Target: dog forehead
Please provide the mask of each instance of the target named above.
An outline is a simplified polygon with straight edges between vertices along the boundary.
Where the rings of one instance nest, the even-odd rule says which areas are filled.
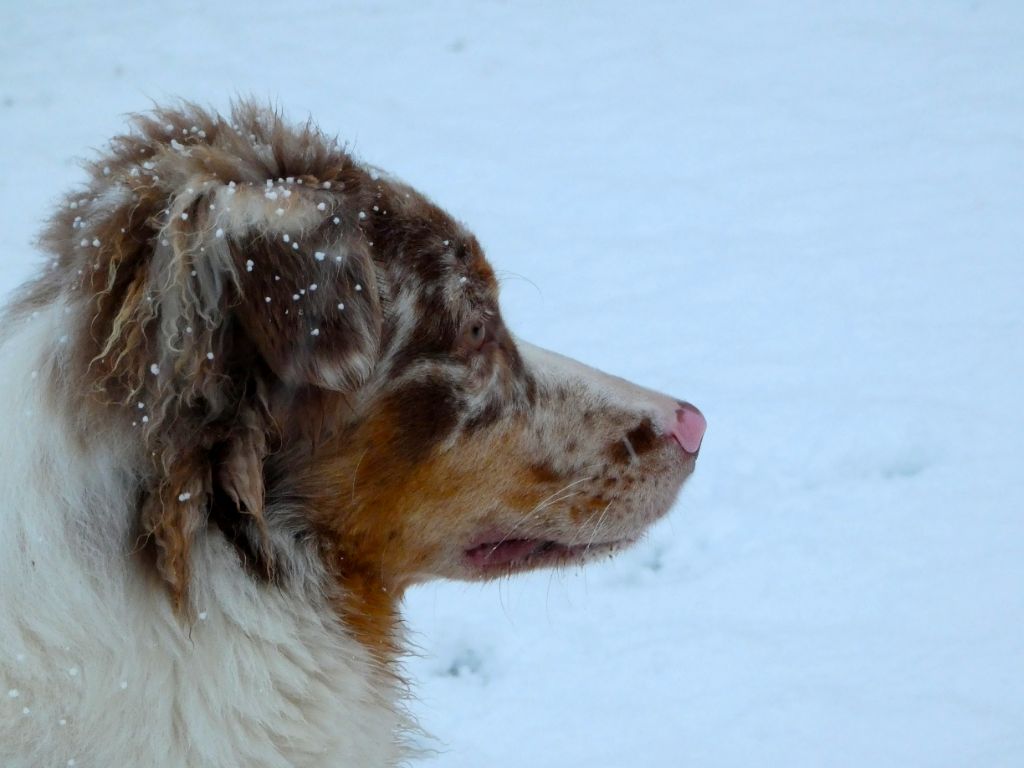
[[[481,288],[487,295],[496,297],[498,285],[495,273],[474,235],[468,234],[465,242],[466,254],[464,259],[470,276],[467,282],[472,282],[477,287]]]
[[[422,194],[407,185],[389,179],[377,192],[381,199],[390,198],[390,211],[382,210],[376,221],[377,227],[378,251],[384,258],[399,284],[412,280],[426,292],[449,291],[453,280],[461,292],[497,297],[497,283],[495,274],[475,236],[457,220]]]

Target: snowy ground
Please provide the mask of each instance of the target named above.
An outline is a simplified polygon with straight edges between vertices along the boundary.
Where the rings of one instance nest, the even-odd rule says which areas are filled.
[[[352,140],[358,154],[407,178],[473,226],[504,276],[506,316],[520,335],[697,403],[711,422],[697,472],[674,512],[637,550],[587,572],[538,575],[486,587],[444,584],[421,589],[408,598],[408,624],[422,655],[409,661],[417,715],[445,746],[434,768],[869,766],[1024,766],[1024,84],[1024,6],[1017,2],[697,3],[443,2],[131,3],[2,0],[0,7],[0,288],[9,288],[30,271],[30,240],[57,193],[82,176],[70,160],[120,128],[123,114],[178,95],[223,107],[234,92],[266,95]]]

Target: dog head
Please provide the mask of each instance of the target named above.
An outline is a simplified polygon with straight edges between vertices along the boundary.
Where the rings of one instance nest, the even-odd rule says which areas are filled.
[[[668,509],[693,467],[706,423],[697,409],[515,339],[501,319],[496,278],[475,238],[443,211],[406,185],[359,163],[310,124],[289,127],[276,113],[241,104],[228,120],[189,106],[138,118],[134,132],[114,140],[110,152],[92,165],[90,187],[68,199],[43,238],[56,259],[25,300],[30,307],[62,300],[72,324],[62,393],[71,410],[116,425],[141,458],[139,528],[155,545],[157,567],[180,605],[188,595],[190,548],[195,539],[218,529],[233,542],[252,571],[272,579],[292,566],[295,547],[309,547],[349,592],[393,598],[411,583],[434,577],[481,579],[539,566],[573,564],[629,544]]]

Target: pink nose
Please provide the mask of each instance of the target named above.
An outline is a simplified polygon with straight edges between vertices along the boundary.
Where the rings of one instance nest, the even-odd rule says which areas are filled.
[[[686,453],[698,454],[707,424],[705,417],[697,408],[687,403],[680,402],[679,407],[675,412],[676,419],[669,431]]]

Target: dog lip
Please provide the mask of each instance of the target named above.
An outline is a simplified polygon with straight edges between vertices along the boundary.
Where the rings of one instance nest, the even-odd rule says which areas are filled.
[[[538,538],[499,538],[480,543],[466,550],[464,556],[467,564],[477,572],[487,573],[493,570],[506,571],[513,569],[579,561],[591,554],[607,553],[632,544],[630,539],[569,544],[550,539]]]

